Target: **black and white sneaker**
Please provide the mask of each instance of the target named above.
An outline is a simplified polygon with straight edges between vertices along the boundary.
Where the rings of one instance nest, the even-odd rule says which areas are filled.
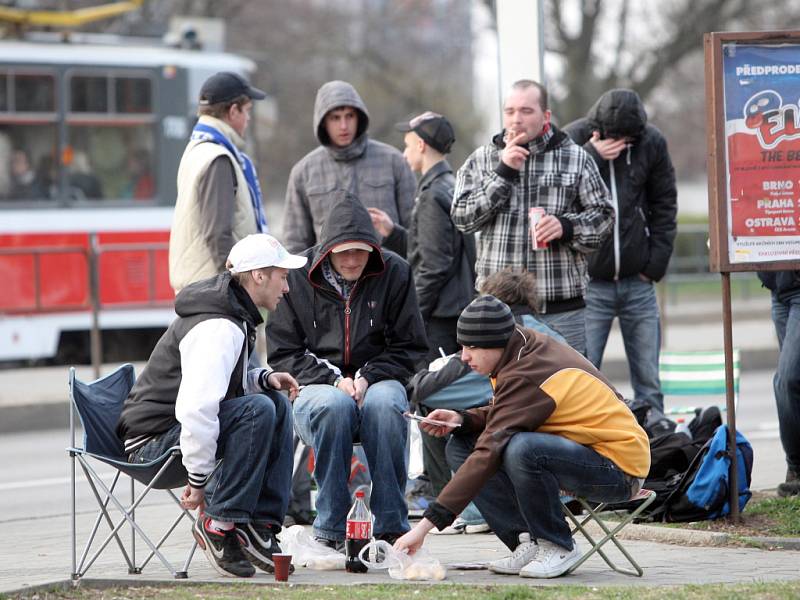
[[[277,532],[268,526],[261,526],[247,523],[237,525],[236,531],[242,542],[242,550],[252,564],[269,573],[274,573],[274,563],[271,555],[282,553],[276,536]],[[293,573],[295,569],[294,564],[289,565],[289,574]]]
[[[200,513],[191,531],[198,544],[204,552],[210,564],[223,576],[252,577],[255,573],[255,569],[243,552],[241,541],[235,528],[226,531],[222,531],[210,526],[211,519]]]

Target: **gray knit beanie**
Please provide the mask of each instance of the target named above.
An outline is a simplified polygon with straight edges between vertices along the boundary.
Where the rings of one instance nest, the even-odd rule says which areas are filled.
[[[491,295],[483,295],[472,301],[462,312],[458,319],[457,326],[457,340],[460,345],[482,348],[500,348],[504,347],[514,332],[516,325],[511,309],[504,303]]]

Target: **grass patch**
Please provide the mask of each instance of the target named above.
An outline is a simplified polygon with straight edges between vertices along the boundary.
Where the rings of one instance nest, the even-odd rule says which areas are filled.
[[[596,587],[568,585],[540,588],[525,586],[470,586],[443,584],[435,585],[400,585],[318,586],[284,586],[241,584],[192,584],[161,586],[90,588],[40,590],[30,595],[7,596],[0,593],[0,598],[19,600],[138,600],[167,597],[178,600],[216,599],[247,600],[253,599],[324,600],[343,598],[350,600],[451,600],[524,600],[528,599],[561,600],[581,599],[596,600],[616,599],[621,600],[735,599],[744,598],[751,600],[776,600],[797,598],[797,582],[777,582],[728,585],[691,585],[672,587]]]
[[[741,522],[737,524],[728,518],[690,523],[651,523],[655,525],[664,525],[670,527],[708,531],[724,532],[740,538],[757,536],[800,537],[800,497],[781,498],[768,496],[762,493],[756,493],[747,505],[741,515]]]

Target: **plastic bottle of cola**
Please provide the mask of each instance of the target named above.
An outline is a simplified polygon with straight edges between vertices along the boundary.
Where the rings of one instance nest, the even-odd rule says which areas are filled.
[[[346,539],[345,543],[346,557],[346,571],[353,573],[365,573],[368,569],[358,557],[360,551],[369,541],[371,537],[372,516],[364,501],[364,492],[360,490],[356,492],[355,502],[348,514],[346,524]]]

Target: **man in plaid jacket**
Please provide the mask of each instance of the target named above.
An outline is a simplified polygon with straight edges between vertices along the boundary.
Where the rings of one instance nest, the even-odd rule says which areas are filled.
[[[514,83],[504,103],[503,118],[504,130],[493,138],[491,143],[476,149],[458,171],[451,214],[456,227],[465,232],[478,232],[477,288],[489,274],[508,268],[536,273],[540,319],[561,334],[574,349],[585,354],[585,335],[584,298],[587,282],[587,255],[598,248],[612,229],[615,218],[608,191],[592,158],[550,122],[551,114],[547,107],[547,91],[541,84],[530,80],[521,80]],[[533,206],[543,209],[545,214],[532,234],[529,211]]]

